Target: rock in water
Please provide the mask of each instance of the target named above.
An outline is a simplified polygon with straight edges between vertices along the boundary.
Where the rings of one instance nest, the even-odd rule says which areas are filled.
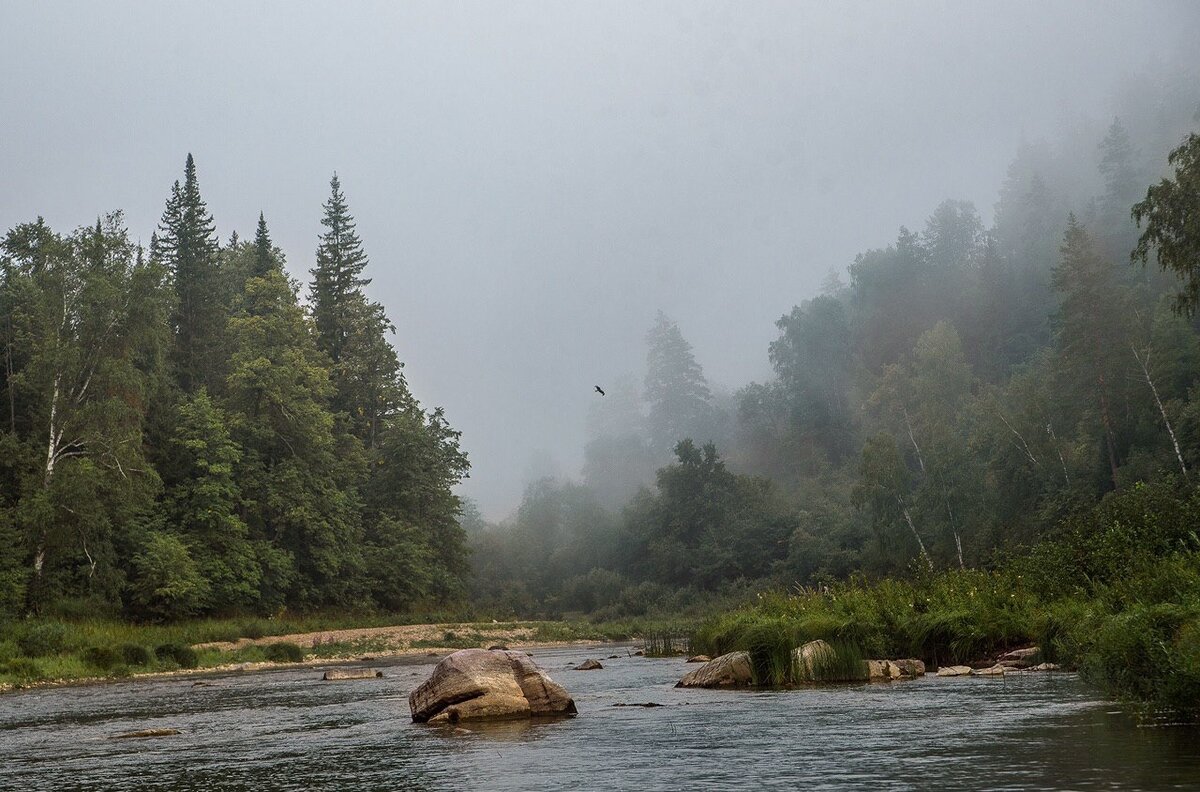
[[[793,663],[798,679],[802,681],[833,681],[835,680],[817,679],[826,675],[827,668],[835,656],[834,650],[826,641],[818,639],[806,643],[799,647],[793,649]]]
[[[867,660],[867,667],[869,681],[887,681],[903,679],[914,679],[922,677],[925,673],[924,662],[918,659],[906,658],[908,659],[884,660]]]
[[[707,688],[749,686],[753,680],[749,653],[742,651],[738,651],[719,656],[684,676],[675,687],[690,687]]]
[[[409,701],[413,722],[457,723],[461,720],[525,718],[535,716],[577,713],[574,702],[566,690],[551,680],[532,660],[519,652],[467,649],[448,655],[434,669],[430,678],[410,693]]]
[[[598,670],[602,669],[603,665],[598,660],[592,659],[588,659],[579,665],[575,666],[573,670],[579,671]]]
[[[1000,665],[996,665],[991,667],[983,669],[973,669],[971,672],[972,675],[983,676],[1003,676],[1009,669]]]
[[[953,666],[943,666],[938,669],[937,675],[941,677],[956,676],[963,676],[970,675],[972,671],[971,666],[959,665]]]
[[[689,657],[686,661],[686,663],[707,663],[712,659],[706,655],[694,655],[696,656]]]
[[[382,672],[372,668],[338,668],[334,669],[329,669],[324,672],[322,679],[326,681],[356,680],[361,679],[369,679],[378,678],[383,676]]]
[[[160,729],[148,729],[136,731],[115,735],[113,739],[137,739],[170,736],[181,734],[181,730],[170,728],[164,728]]]

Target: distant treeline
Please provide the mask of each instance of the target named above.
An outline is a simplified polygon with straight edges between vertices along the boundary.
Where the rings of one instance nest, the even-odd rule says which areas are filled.
[[[936,207],[919,233],[902,228],[893,245],[860,254],[848,268],[848,282],[832,273],[823,291],[778,320],[779,335],[767,351],[776,377],[716,396],[678,326],[661,314],[649,335],[646,378],[615,383],[593,417],[581,483],[545,480],[532,485],[513,519],[473,531],[477,601],[518,613],[590,612],[610,616],[685,609],[714,596],[767,587],[830,583],[860,572],[875,576],[992,565],[1000,555],[1057,535],[1065,521],[1085,519],[1107,495],[1146,481],[1193,487],[1200,456],[1200,326],[1192,319],[1198,296],[1195,269],[1200,261],[1200,137],[1183,135],[1196,125],[1200,96],[1148,91],[1129,105],[1134,125],[1117,118],[1080,146],[1079,134],[1059,147],[1023,144],[1009,170],[989,228],[971,203],[950,199]]]
[[[175,182],[148,251],[133,242],[118,211],[66,235],[37,220],[6,232],[0,258],[0,618],[33,612],[68,616],[123,615],[142,619],[318,607],[403,609],[421,601],[454,599],[462,594],[468,555],[452,488],[467,472],[467,461],[440,410],[425,412],[410,393],[387,335],[394,331],[381,306],[364,296],[366,257],[336,176],[332,180],[305,308],[261,217],[252,239],[219,243],[189,154],[182,183]]]

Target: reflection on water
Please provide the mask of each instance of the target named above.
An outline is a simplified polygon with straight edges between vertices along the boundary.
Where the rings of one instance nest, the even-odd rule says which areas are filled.
[[[1071,674],[1030,675],[1000,679],[931,677],[911,683],[777,692],[679,691],[672,686],[685,669],[681,661],[625,657],[607,661],[601,671],[575,672],[564,667],[600,652],[574,648],[536,652],[538,661],[575,696],[580,715],[573,719],[443,728],[411,724],[406,695],[428,675],[428,666],[393,665],[382,679],[322,683],[319,670],[307,669],[216,677],[196,686],[194,678],[33,691],[0,696],[0,789],[329,790],[793,788],[836,789],[1200,789],[1200,729],[1140,727],[1123,709],[1100,700]],[[180,728],[182,735],[146,740],[112,740],[115,734],[150,728]],[[654,708],[612,706],[652,701],[665,706]]]

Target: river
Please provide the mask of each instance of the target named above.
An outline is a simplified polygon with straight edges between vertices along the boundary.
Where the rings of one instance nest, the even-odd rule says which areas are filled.
[[[535,650],[535,659],[576,697],[578,717],[552,722],[499,724],[463,732],[411,723],[406,695],[429,674],[430,665],[380,661],[383,679],[321,683],[319,669],[307,668],[213,676],[147,680],[26,691],[0,695],[0,788],[18,790],[472,790],[847,789],[896,790],[1200,789],[1200,729],[1141,725],[1125,709],[1099,698],[1072,674],[1050,673],[993,678],[927,678],[913,682],[799,690],[747,692],[679,690],[672,686],[685,671],[683,660],[628,657],[627,647],[604,646]],[[148,739],[111,739],[119,733],[152,728],[179,728],[180,735]],[[588,657],[601,658],[605,669],[581,673],[568,668]],[[664,705],[653,708],[613,706],[649,702]]]

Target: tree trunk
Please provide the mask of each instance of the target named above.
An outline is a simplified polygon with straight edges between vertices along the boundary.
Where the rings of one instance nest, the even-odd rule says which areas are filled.
[[[1137,349],[1131,343],[1131,349],[1142,370],[1146,382],[1150,389],[1169,436],[1178,462],[1185,480],[1188,478],[1188,472],[1182,455],[1180,446],[1148,368],[1150,355],[1149,348],[1144,357],[1138,353]]]
[[[1114,489],[1118,488],[1118,467],[1107,395],[1105,391],[1105,380],[1104,373],[1099,373],[1099,394],[1102,422],[1105,432],[1105,436],[1112,481]]]

